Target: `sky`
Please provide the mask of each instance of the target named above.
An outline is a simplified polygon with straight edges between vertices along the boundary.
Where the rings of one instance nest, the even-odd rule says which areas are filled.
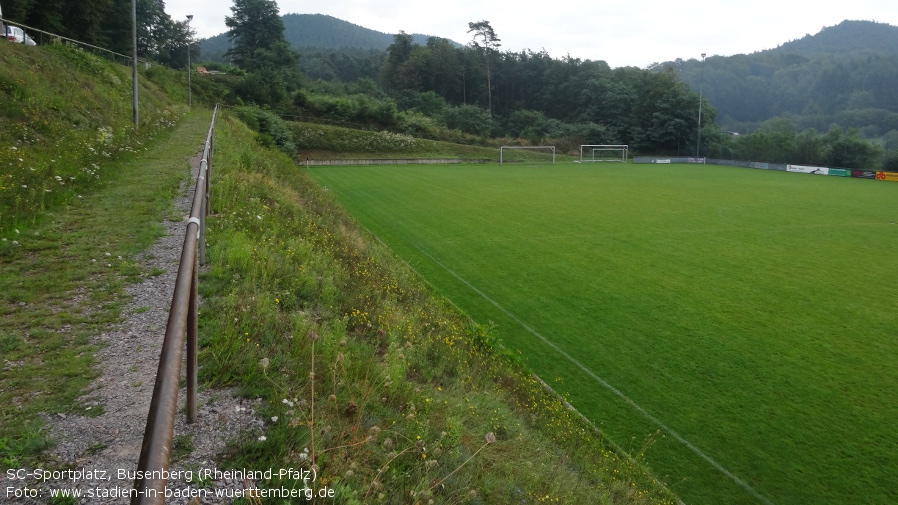
[[[604,60],[612,67],[633,66],[644,68],[654,63],[683,59],[700,59],[702,54],[727,56],[770,49],[849,19],[875,21],[898,26],[898,2],[886,0],[823,1],[799,0],[755,0],[751,2],[680,0],[628,0],[609,5],[593,1],[569,0],[560,4],[503,0],[446,0],[439,2],[416,0],[387,0],[379,2],[364,0],[278,0],[280,14],[324,14],[391,35],[401,31],[443,37],[466,45],[473,38],[467,32],[469,22],[489,21],[500,41],[500,51],[546,50],[553,59],[568,56],[581,59]],[[198,38],[207,38],[227,31],[224,19],[231,14],[232,0],[167,0],[166,11],[174,20],[184,20],[188,14],[195,15],[191,24]]]

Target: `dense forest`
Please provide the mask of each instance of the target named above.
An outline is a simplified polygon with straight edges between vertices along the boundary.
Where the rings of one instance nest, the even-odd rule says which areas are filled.
[[[3,0],[3,15],[6,19],[58,35],[90,44],[122,54],[130,55],[132,51],[132,3],[128,1],[98,0],[55,0],[38,2],[34,0]],[[138,41],[137,46],[138,58],[155,61],[174,68],[185,68],[187,63],[188,40],[192,39],[186,20],[175,21],[166,13],[163,0],[136,0]],[[192,56],[198,57],[199,47],[192,47]]]
[[[480,137],[522,138],[529,142],[559,142],[569,146],[577,143],[628,144],[636,151],[695,155],[697,136],[699,97],[677,78],[674,72],[657,73],[635,68],[612,69],[604,62],[570,58],[556,59],[541,51],[502,52],[500,34],[493,33],[488,21],[469,22],[471,39],[467,45],[431,36],[422,44],[411,34],[397,33],[385,50],[366,42],[370,31],[358,29],[358,40],[342,30],[343,47],[333,47],[321,33],[327,32],[335,20],[326,16],[283,15],[284,37],[297,32],[296,23],[320,21],[325,25],[317,30],[306,27],[305,41],[319,40],[323,47],[299,48],[303,82],[291,113],[307,118],[328,119],[363,124],[373,121],[380,127],[391,128],[397,126],[389,113],[385,117],[383,101],[389,101],[406,118],[420,127],[412,133],[426,134],[434,129],[445,128]],[[380,110],[376,118],[349,111],[358,102],[379,102],[377,106],[360,106],[364,110]],[[203,57],[221,55],[217,42],[201,41]],[[713,130],[715,109],[707,101],[702,108],[705,121]],[[342,97],[339,103],[323,98],[323,94]],[[338,23],[341,29],[355,25]]]

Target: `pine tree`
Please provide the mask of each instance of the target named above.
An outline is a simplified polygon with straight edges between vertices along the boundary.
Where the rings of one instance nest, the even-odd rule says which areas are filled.
[[[228,35],[234,45],[226,54],[232,57],[232,62],[239,67],[252,71],[269,66],[288,66],[296,63],[297,57],[285,40],[283,22],[279,15],[278,6],[274,0],[236,0],[231,8],[233,15],[225,18],[226,24],[229,28]]]
[[[499,39],[488,21],[484,20],[476,23],[470,21],[468,33],[474,32],[472,43],[473,47],[484,51],[486,64],[486,68],[488,100],[488,107],[490,115],[492,115],[492,86],[491,88],[492,67],[491,63],[493,56],[501,45]]]

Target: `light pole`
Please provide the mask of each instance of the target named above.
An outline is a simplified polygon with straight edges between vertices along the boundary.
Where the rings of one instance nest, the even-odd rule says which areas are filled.
[[[700,97],[699,105],[698,122],[698,128],[696,157],[700,159],[701,132],[701,120],[702,112],[703,92],[704,70],[704,65],[706,53],[702,53],[701,56],[702,60],[701,65]]]
[[[193,18],[193,15],[187,15],[187,41],[188,55],[187,53],[188,67],[187,69],[188,73],[188,106],[192,108],[191,76],[192,72],[191,63],[191,48],[190,41],[191,37],[190,30],[190,22]]]

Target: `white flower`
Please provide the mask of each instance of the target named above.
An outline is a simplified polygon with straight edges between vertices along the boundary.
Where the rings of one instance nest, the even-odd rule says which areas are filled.
[[[263,442],[267,440],[267,438],[263,435],[261,436],[259,436],[258,440],[261,442]]]
[[[274,423],[278,421],[278,416],[272,416],[271,419],[272,422]]]

